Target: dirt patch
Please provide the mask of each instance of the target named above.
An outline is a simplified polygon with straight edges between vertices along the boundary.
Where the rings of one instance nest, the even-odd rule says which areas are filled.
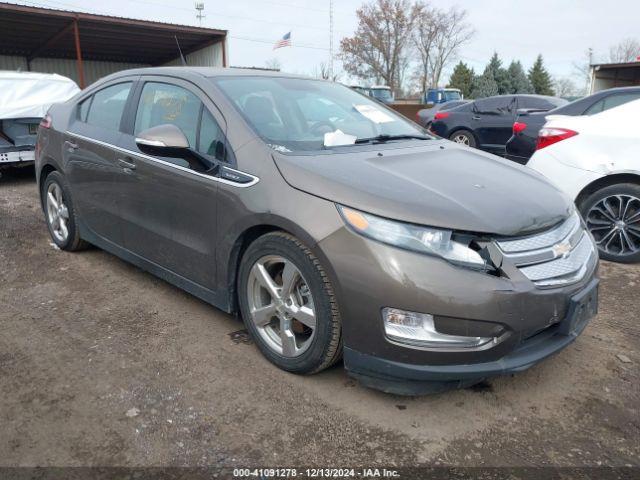
[[[311,377],[294,376],[281,371],[266,362],[244,334],[241,322],[96,248],[75,255],[52,248],[44,223],[34,182],[27,173],[5,174],[0,180],[0,415],[3,433],[0,439],[0,465],[151,466],[336,465],[577,466],[640,466],[640,377],[639,266],[603,264],[600,314],[574,344],[556,356],[520,375],[489,380],[471,389],[418,398],[396,397],[364,388],[345,374],[341,366]]]

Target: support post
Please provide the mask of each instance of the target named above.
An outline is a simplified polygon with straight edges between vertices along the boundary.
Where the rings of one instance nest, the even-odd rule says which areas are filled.
[[[227,67],[226,50],[227,45],[226,34],[222,42],[222,65],[223,67]]]
[[[78,19],[76,18],[73,23],[75,43],[76,53],[76,62],[78,75],[79,85],[80,89],[84,89],[85,87],[84,71],[82,61],[82,56],[80,40],[78,24]]]

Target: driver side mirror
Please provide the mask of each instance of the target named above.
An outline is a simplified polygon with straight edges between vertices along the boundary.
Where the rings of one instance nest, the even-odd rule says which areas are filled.
[[[187,161],[191,169],[200,172],[211,174],[216,174],[218,165],[190,147],[189,142],[187,138],[180,128],[172,124],[162,124],[143,131],[138,134],[135,139],[136,144],[141,151],[149,155],[155,156],[179,158]]]
[[[171,124],[164,124],[150,128],[139,133],[135,140],[137,145],[141,151],[154,155],[173,157],[183,157],[185,153],[189,148],[189,141],[179,127]]]

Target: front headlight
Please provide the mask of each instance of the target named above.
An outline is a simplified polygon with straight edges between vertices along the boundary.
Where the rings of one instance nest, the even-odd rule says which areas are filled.
[[[468,244],[461,243],[453,239],[453,232],[449,230],[414,225],[390,220],[339,205],[338,209],[345,222],[357,232],[365,236],[384,243],[416,252],[438,256],[450,262],[470,268],[482,270],[487,270],[487,264],[477,251],[469,248]]]

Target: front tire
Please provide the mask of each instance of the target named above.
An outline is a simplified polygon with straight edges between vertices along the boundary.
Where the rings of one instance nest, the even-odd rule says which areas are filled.
[[[80,238],[79,233],[76,213],[74,207],[69,187],[63,175],[56,171],[53,171],[47,176],[42,186],[42,199],[44,207],[45,218],[50,235],[53,241],[60,249],[68,251],[77,251],[86,248],[87,244]]]
[[[332,286],[317,257],[298,238],[283,232],[273,232],[260,237],[249,246],[242,259],[239,274],[238,294],[241,312],[245,324],[256,344],[266,358],[281,369],[294,373],[309,374],[318,372],[334,364],[342,355],[342,334],[339,310]]]
[[[466,130],[459,130],[451,134],[449,138],[452,141],[456,143],[471,147],[476,147],[476,141],[474,135],[470,132]]]
[[[640,262],[640,186],[635,184],[616,184],[601,189],[593,193],[580,202],[578,207],[586,223],[587,227],[594,237],[599,251],[600,258],[611,261],[623,263],[631,263]]]

